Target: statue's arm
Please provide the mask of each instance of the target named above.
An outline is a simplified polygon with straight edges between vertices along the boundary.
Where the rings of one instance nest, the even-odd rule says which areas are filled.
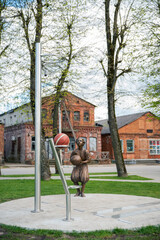
[[[82,164],[89,163],[91,162],[91,158],[90,154],[86,149],[86,160],[82,161]]]

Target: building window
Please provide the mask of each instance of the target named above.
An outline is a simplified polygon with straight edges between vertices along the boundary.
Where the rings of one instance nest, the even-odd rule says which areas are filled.
[[[123,141],[124,140],[120,140],[122,153],[124,152]]]
[[[153,130],[151,129],[147,129],[147,133],[153,133]]]
[[[32,136],[31,139],[31,151],[35,151],[35,136]]]
[[[62,120],[64,121],[68,121],[68,119],[65,111],[62,111]],[[67,111],[68,115],[69,119],[70,117],[70,111]]]
[[[86,151],[87,147],[87,138],[85,137],[79,137],[83,139],[84,139],[85,143],[83,147],[83,149],[85,149]]]
[[[42,119],[46,119],[47,115],[47,109],[43,108],[42,111]]]
[[[89,120],[89,113],[90,112],[86,111],[84,113],[84,121],[88,122]]]
[[[49,140],[47,137],[45,143],[47,158],[49,159],[53,159],[53,155],[52,150],[50,145]]]
[[[73,137],[69,137],[70,141],[68,150],[71,151],[73,151],[75,148],[75,141]]]
[[[127,152],[134,152],[134,140],[127,140]]]
[[[79,111],[75,111],[74,114],[74,120],[76,121],[80,121],[80,112]]]
[[[90,142],[89,143],[90,147],[90,151],[97,151],[97,138],[93,137],[90,137]]]
[[[150,139],[149,144],[150,155],[160,155],[160,140],[151,140]]]

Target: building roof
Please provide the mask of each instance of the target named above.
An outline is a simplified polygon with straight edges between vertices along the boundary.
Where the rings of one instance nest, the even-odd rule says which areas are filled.
[[[22,110],[23,108],[24,107],[30,104],[29,102],[27,103],[22,105],[18,107],[16,107],[13,109],[7,111],[1,114],[0,113],[0,117],[6,114],[14,112],[16,110],[21,108]],[[95,107],[97,106],[79,97],[74,94],[70,93],[72,92],[66,91],[65,92],[69,94],[70,94],[83,101]],[[42,104],[43,106],[43,102],[49,98],[50,96],[51,98],[51,95],[49,96],[42,97]]]
[[[131,124],[129,123],[133,122],[139,118],[147,113],[151,113],[147,111],[148,112],[143,112],[139,113],[131,114],[117,117],[117,121],[118,129],[119,129],[125,126],[126,125]],[[104,119],[106,120],[102,120],[96,121],[96,125],[101,125],[103,126],[102,133],[102,134],[106,134],[110,133],[109,125],[108,123],[108,119]]]

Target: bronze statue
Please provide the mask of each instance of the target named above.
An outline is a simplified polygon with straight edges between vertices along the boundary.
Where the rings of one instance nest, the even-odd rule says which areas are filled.
[[[87,163],[88,163],[92,160],[91,159],[89,152],[87,150],[83,149],[83,147],[85,143],[84,139],[80,138],[79,137],[76,141],[78,148],[72,151],[70,158],[71,163],[74,165],[76,165],[73,169],[71,176],[71,178],[72,182],[76,185],[79,185],[79,181],[82,185],[82,188],[78,188],[75,196],[78,196],[85,197],[84,193],[85,185],[89,180],[88,166]]]

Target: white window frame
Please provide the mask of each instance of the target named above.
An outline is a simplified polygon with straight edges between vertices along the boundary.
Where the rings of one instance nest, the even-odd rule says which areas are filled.
[[[160,143],[160,139],[149,139],[149,151],[150,155],[160,155],[160,144],[158,146],[157,142],[159,142]],[[152,141],[152,145],[151,143]],[[155,141],[155,145],[154,143]]]
[[[124,140],[120,139],[121,146],[122,154],[124,151]]]
[[[126,144],[127,146],[127,141],[132,141],[133,149],[132,151],[128,151],[128,145],[127,148],[127,153],[133,153],[134,151],[134,140],[132,139],[128,139],[126,140]]]
[[[80,119],[80,111],[74,111],[74,121],[78,121],[79,123]]]
[[[89,122],[89,111],[84,111],[84,122]]]
[[[95,137],[90,137],[89,140],[89,145],[90,151],[95,152],[97,151],[97,138]],[[94,143],[93,143],[91,139],[94,139]]]

